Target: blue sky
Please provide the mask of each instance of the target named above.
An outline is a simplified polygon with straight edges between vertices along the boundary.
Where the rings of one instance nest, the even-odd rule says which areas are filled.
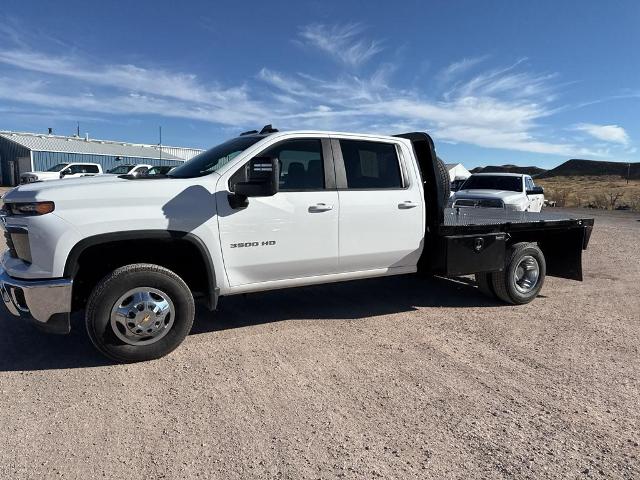
[[[134,1],[120,2],[3,0],[0,16],[0,129],[46,132],[48,126],[61,135],[74,133],[79,120],[81,130],[96,138],[158,143],[158,125],[163,126],[163,143],[206,148],[240,132],[270,123],[281,129],[322,129],[392,133],[425,129],[434,136],[439,154],[448,162],[461,162],[468,166],[509,163],[552,167],[572,157],[640,162],[637,146],[640,141],[640,2],[550,1],[522,2],[506,1],[371,1],[313,2]]]

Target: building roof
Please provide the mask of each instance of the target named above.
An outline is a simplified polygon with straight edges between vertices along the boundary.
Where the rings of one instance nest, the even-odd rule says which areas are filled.
[[[32,151],[41,151],[111,156],[131,157],[183,161],[185,159],[178,157],[165,150],[180,147],[162,147],[162,152],[157,145],[150,145],[84,138],[75,136],[65,136],[6,131],[0,131],[0,137],[16,143]]]

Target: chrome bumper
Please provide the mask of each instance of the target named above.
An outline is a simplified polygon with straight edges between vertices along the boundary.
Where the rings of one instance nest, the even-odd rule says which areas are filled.
[[[10,276],[0,267],[0,291],[3,301],[9,312],[15,316],[33,320],[35,324],[44,329],[56,333],[68,333],[70,329],[69,319],[71,310],[72,294],[72,280],[68,279],[34,280],[17,279]]]

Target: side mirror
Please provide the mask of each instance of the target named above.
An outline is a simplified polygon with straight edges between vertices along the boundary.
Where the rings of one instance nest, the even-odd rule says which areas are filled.
[[[277,158],[267,157],[254,157],[245,167],[247,181],[236,183],[233,189],[233,194],[229,195],[229,202],[233,208],[242,208],[247,206],[247,199],[250,197],[261,197],[272,196],[277,193],[279,185],[279,163]]]
[[[543,194],[544,192],[544,191],[543,187],[539,186],[536,186],[532,189],[530,189],[526,191],[527,196],[528,195],[532,195]]]
[[[60,178],[62,178],[66,175],[70,173],[68,170],[64,170],[60,172]]]

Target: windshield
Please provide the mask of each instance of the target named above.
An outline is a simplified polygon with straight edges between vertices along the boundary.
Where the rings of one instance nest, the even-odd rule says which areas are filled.
[[[57,164],[47,170],[47,172],[59,172],[68,165],[70,165],[67,163],[59,163],[61,164]]]
[[[462,190],[481,189],[522,192],[523,190],[522,181],[522,177],[506,176],[473,175],[468,178],[461,188]]]
[[[238,137],[221,144],[196,156],[184,164],[177,167],[169,173],[169,177],[184,178],[190,178],[203,176],[216,171],[229,162],[238,155],[248,148],[264,138],[259,136],[247,136],[245,137]]]
[[[131,165],[122,165],[115,167],[107,171],[107,173],[112,174],[126,174],[134,167]]]

